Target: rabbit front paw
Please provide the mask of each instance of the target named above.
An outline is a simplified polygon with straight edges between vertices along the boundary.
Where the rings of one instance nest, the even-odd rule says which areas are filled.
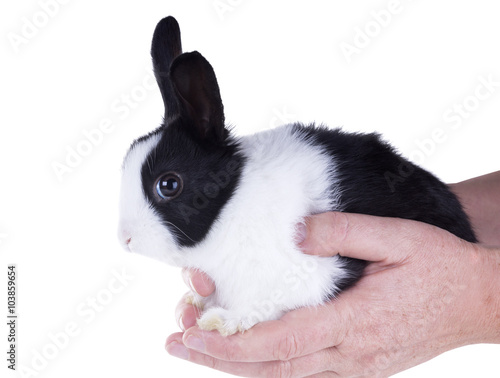
[[[218,330],[222,336],[228,336],[236,333],[237,332],[243,332],[251,328],[255,323],[246,318],[242,318],[241,316],[237,316],[233,313],[220,307],[208,309],[197,322],[198,326],[203,330],[211,331],[212,330]]]
[[[200,310],[203,311],[203,310],[205,306],[205,298],[202,297],[192,292],[189,292],[185,297],[185,303],[189,304],[194,306]]]

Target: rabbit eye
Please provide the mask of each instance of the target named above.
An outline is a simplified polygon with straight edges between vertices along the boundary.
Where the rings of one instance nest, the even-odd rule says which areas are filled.
[[[177,175],[173,173],[168,173],[163,175],[157,180],[156,185],[156,191],[161,199],[169,200],[174,198],[179,195],[182,190],[182,179]]]

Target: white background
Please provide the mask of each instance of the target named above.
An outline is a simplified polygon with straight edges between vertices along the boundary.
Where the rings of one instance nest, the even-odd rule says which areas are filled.
[[[150,42],[157,20],[173,14],[181,25],[184,51],[200,50],[216,69],[228,120],[240,135],[265,129],[286,121],[321,122],[350,131],[378,131],[402,152],[449,183],[499,170],[497,129],[500,121],[500,86],[479,101],[473,99],[481,77],[500,81],[500,8],[494,0],[456,1],[402,0],[390,18],[376,17],[389,8],[389,1],[266,1],[260,0],[178,1],[76,1],[31,1],[3,2],[0,8],[1,41],[0,236],[1,282],[6,283],[7,264],[18,264],[18,364],[39,370],[35,377],[222,377],[219,373],[170,357],[164,350],[165,337],[178,330],[174,317],[175,304],[186,289],[177,269],[122,251],[116,238],[117,206],[121,160],[133,139],[159,126],[163,112],[160,92],[147,86],[151,79]],[[499,377],[499,345],[462,347],[399,375],[403,377]],[[59,178],[53,164],[66,164],[69,151],[88,144],[85,135],[109,119],[113,127]],[[444,121],[443,115],[464,100],[472,111],[454,123]],[[1,376],[6,370],[7,327],[0,327]],[[356,45],[367,44],[347,59],[340,44]],[[6,289],[0,290],[1,315],[6,313]],[[114,275],[123,271],[130,277],[122,283],[114,280]],[[88,307],[90,298],[98,298],[99,312]],[[59,337],[60,348],[55,349],[50,335]],[[422,141],[441,134],[437,144]],[[71,335],[67,340],[60,334],[69,326]],[[373,36],[362,39],[360,31],[367,30]],[[124,96],[131,96],[131,105],[124,105]],[[213,4],[226,5],[226,9],[217,11]],[[39,355],[44,353],[49,357],[44,365]]]

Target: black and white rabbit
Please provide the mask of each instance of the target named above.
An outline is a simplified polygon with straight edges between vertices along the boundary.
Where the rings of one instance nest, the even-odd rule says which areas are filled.
[[[223,107],[215,74],[210,64],[198,52],[182,53],[179,26],[174,18],[168,17],[159,22],[154,33],[151,52],[156,76],[165,105],[164,125],[133,142],[124,160],[120,202],[119,238],[126,249],[181,267],[197,268],[207,273],[215,282],[217,289],[210,297],[193,299],[204,311],[198,323],[202,329],[218,329],[224,336],[246,330],[261,321],[276,319],[295,308],[321,304],[355,283],[362,275],[367,262],[343,257],[324,258],[302,254],[294,242],[295,226],[309,215],[332,210],[411,219],[433,224],[471,242],[476,240],[466,215],[456,197],[436,177],[401,157],[376,134],[354,134],[313,125],[291,124],[246,137],[234,137],[225,125]]]

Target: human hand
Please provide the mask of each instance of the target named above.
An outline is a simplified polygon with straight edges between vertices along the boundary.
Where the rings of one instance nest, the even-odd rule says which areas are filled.
[[[179,305],[186,331],[171,335],[167,340],[167,352],[196,363],[241,376],[297,377],[362,376],[387,376],[424,362],[449,349],[477,342],[500,342],[499,287],[500,251],[468,243],[443,230],[426,224],[399,219],[381,218],[355,214],[325,213],[310,218],[307,225],[307,236],[301,245],[306,252],[323,256],[337,254],[373,261],[367,269],[366,274],[354,287],[344,292],[335,300],[317,308],[303,308],[287,313],[279,320],[260,323],[245,333],[223,338],[218,332],[205,332],[196,327],[194,317],[189,314],[190,308]]]
[[[192,291],[203,297],[207,297],[215,291],[215,285],[208,275],[201,271],[193,269],[182,269],[182,276],[185,283],[192,290],[183,296],[176,309],[176,317],[178,325],[183,331],[195,325],[196,323],[196,319],[200,317],[199,309],[191,304],[187,303],[186,298]]]

